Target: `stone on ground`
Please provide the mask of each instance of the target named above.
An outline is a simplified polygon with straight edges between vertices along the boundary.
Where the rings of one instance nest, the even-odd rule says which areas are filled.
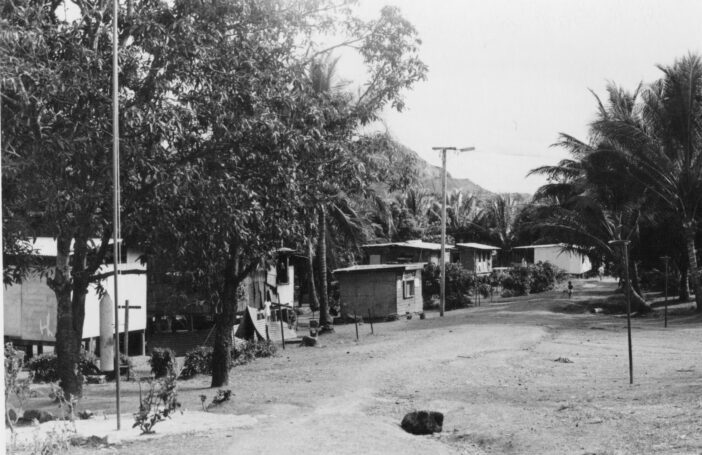
[[[426,435],[434,433],[438,433],[442,431],[444,415],[440,412],[430,411],[415,411],[405,415],[401,423],[401,426],[406,432],[417,435]]]

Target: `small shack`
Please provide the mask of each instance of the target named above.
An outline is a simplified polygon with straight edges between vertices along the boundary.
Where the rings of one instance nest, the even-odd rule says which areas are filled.
[[[512,261],[518,263],[535,264],[541,262],[548,262],[557,267],[572,275],[581,275],[593,269],[591,263],[587,256],[577,252],[567,250],[567,245],[563,244],[547,244],[545,245],[535,245],[514,247],[512,251]]]
[[[421,240],[410,240],[401,242],[374,244],[368,244],[362,246],[368,257],[368,264],[372,265],[398,263],[430,263],[439,264],[441,255],[441,244],[437,243],[425,242]],[[455,247],[451,245],[445,245],[445,258],[446,262],[450,262],[450,253]]]
[[[493,258],[497,253],[500,248],[493,246],[477,243],[458,243],[456,246],[459,260],[463,268],[479,275],[483,275],[490,274],[493,270]]]
[[[374,318],[383,318],[393,314],[419,313],[423,312],[422,285],[421,274],[425,263],[405,263],[403,264],[386,264],[358,265],[342,269],[338,269],[333,272],[339,282],[340,292],[340,303],[342,316],[351,316],[355,314],[364,317],[368,316],[370,310]]]

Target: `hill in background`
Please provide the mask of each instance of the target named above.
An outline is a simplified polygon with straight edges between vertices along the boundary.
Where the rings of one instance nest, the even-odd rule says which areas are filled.
[[[422,158],[414,151],[404,145],[398,144],[399,148],[406,154],[415,158],[418,179],[418,183],[425,188],[433,192],[441,194],[441,167],[430,164]],[[472,194],[482,200],[488,199],[498,194],[480,186],[466,178],[453,178],[449,172],[447,172],[447,192],[458,190]],[[531,200],[531,195],[527,193],[510,193],[511,195],[516,196],[523,200]]]

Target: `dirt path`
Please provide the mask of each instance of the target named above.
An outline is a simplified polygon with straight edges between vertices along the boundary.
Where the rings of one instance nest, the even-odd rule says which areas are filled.
[[[247,416],[251,424],[188,434],[188,419],[199,415],[192,412],[175,417],[183,433],[100,449],[100,453],[169,454],[216,453],[220,454],[317,453],[344,454],[358,453],[463,454],[663,453],[702,454],[702,331],[699,317],[671,316],[669,329],[663,329],[660,317],[634,319],[634,356],[635,384],[629,386],[625,318],[583,313],[580,302],[612,291],[612,283],[580,281],[572,301],[559,292],[446,313],[444,319],[430,313],[428,319],[375,324],[376,335],[370,335],[370,325],[361,325],[361,342],[355,342],[354,326],[339,326],[335,334],[322,337],[322,348],[290,347],[275,358],[261,360],[232,370],[231,387],[236,395],[232,401],[212,411],[224,419]],[[404,433],[398,424],[406,412],[418,409],[436,410],[445,413],[444,431],[438,435],[419,437]],[[200,394],[214,395],[205,377],[180,383],[180,396],[186,407],[197,410]],[[110,386],[90,386],[84,406],[108,406]],[[135,397],[128,393],[122,408],[136,407]],[[94,453],[96,449],[79,449],[75,453]]]

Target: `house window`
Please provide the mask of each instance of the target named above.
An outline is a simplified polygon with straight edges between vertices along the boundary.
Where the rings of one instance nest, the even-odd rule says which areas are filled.
[[[403,296],[405,299],[414,297],[415,293],[415,283],[414,279],[410,280],[404,280],[403,283],[403,290],[404,288]]]

